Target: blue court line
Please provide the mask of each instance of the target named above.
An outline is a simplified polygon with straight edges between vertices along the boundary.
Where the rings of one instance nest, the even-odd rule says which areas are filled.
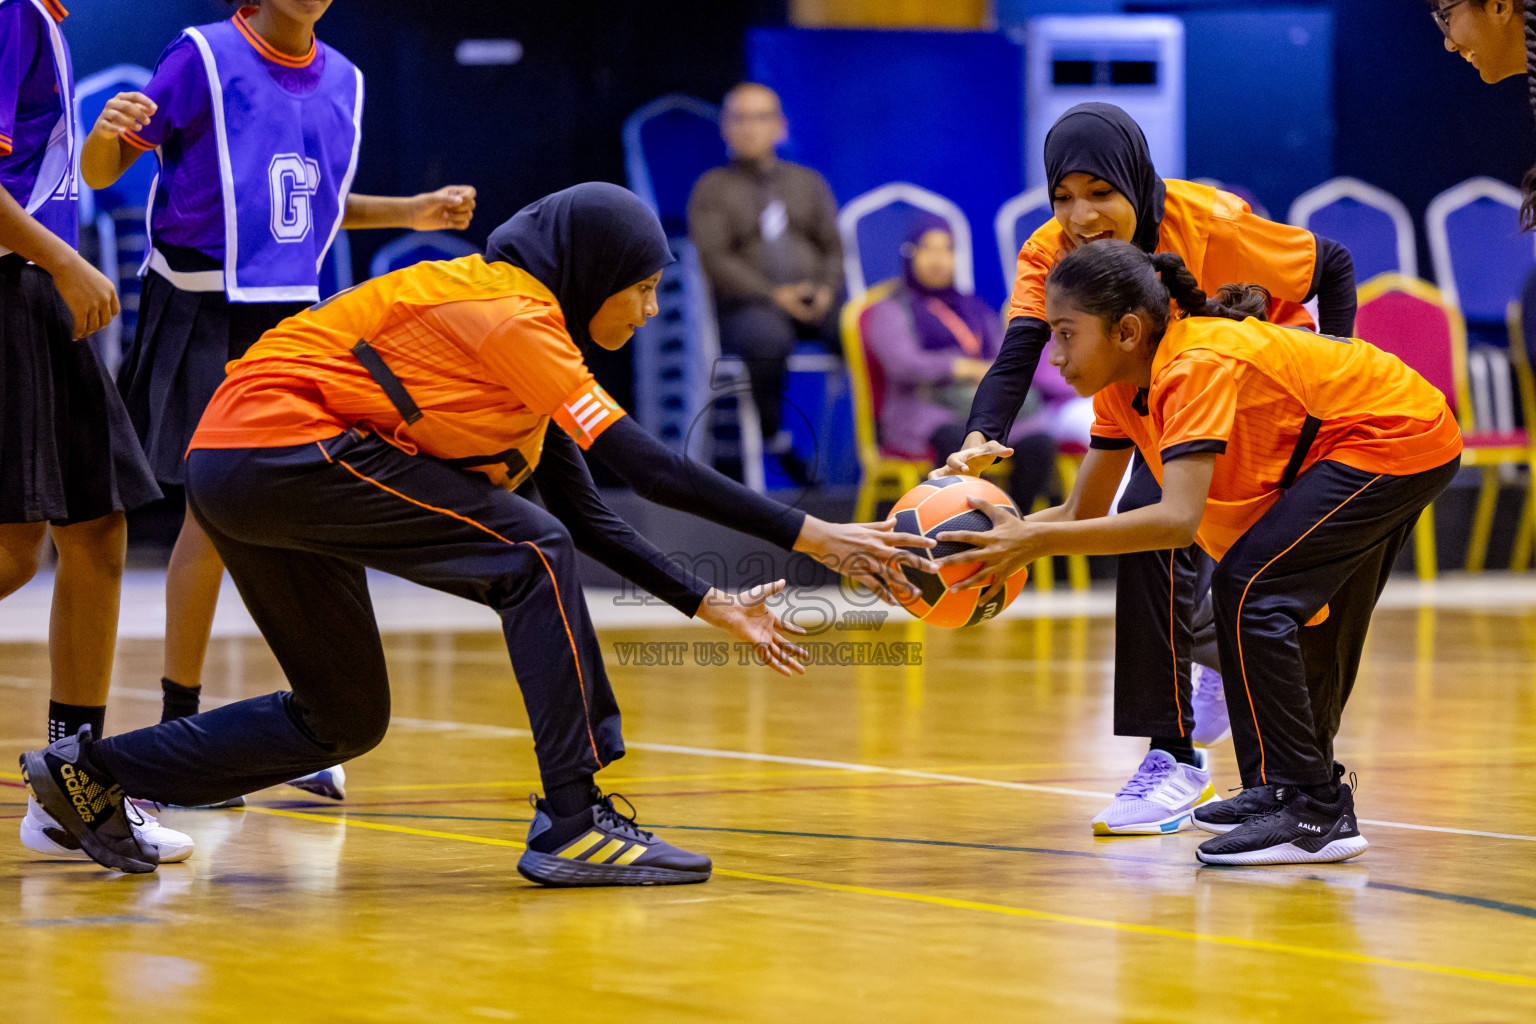
[[[1380,882],[1367,882],[1365,887],[1410,894],[1503,912],[1536,919],[1536,908],[1479,897]]]
[[[157,918],[134,914],[119,915],[89,916],[46,919],[23,919],[17,922],[23,926],[40,928],[98,926],[137,923],[157,923]]]
[[[656,830],[692,831],[785,837],[831,839],[1033,854],[1119,861],[1169,866],[1166,860],[1085,851],[893,837],[783,831],[702,826],[654,824]],[[1420,896],[1536,919],[1536,908],[1487,898],[1380,882],[1367,882],[1364,887]],[[532,819],[375,812],[358,812],[345,815],[349,817],[396,818],[526,824]],[[1326,878],[1314,876],[1319,881],[1328,882]]]

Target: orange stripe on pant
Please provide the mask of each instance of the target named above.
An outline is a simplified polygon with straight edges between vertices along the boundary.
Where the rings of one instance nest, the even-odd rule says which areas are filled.
[[[1254,727],[1259,743],[1261,784],[1267,784],[1266,761],[1263,741],[1251,692],[1248,683],[1242,644],[1242,610],[1250,588],[1260,575],[1341,509],[1374,483],[1381,479],[1380,474],[1370,480],[1320,519],[1287,547],[1264,564],[1245,585],[1237,610],[1235,630],[1240,669]]]
[[[1182,710],[1179,688],[1179,665],[1177,651],[1174,643],[1175,617],[1175,599],[1176,578],[1174,572],[1174,559],[1176,552],[1170,549],[1169,554],[1169,643],[1173,672],[1173,687],[1176,713],[1179,721],[1179,734],[1182,739],[1186,732],[1183,725]]]
[[[579,651],[570,628],[556,578],[546,557],[536,544],[530,541],[513,541],[471,518],[451,510],[431,505],[408,496],[366,475],[342,459],[333,459],[326,453],[327,460],[341,466],[358,478],[379,488],[384,491],[418,507],[450,517],[476,528],[510,546],[527,545],[535,551],[549,576],[576,667],[584,714],[584,720],[593,754],[599,768],[606,766],[597,749],[591,728],[590,709],[585,691],[585,683],[580,664]],[[326,449],[317,442],[317,446],[324,454]]]

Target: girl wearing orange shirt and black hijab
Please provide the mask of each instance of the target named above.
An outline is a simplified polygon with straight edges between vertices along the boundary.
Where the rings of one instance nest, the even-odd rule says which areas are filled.
[[[1118,106],[1085,102],[1062,114],[1045,139],[1044,157],[1055,216],[1027,239],[1020,252],[1005,341],[973,400],[964,449],[950,457],[946,471],[975,473],[1009,450],[1002,445],[1027,394],[1050,332],[1045,320],[1045,281],[1055,262],[1087,242],[1108,237],[1129,242],[1145,252],[1178,252],[1207,291],[1231,281],[1253,282],[1269,290],[1271,322],[1313,327],[1302,303],[1316,297],[1322,331],[1342,336],[1352,333],[1356,303],[1353,264],[1344,247],[1302,229],[1258,217],[1235,195],[1196,183],[1157,176],[1141,127]],[[1210,670],[1197,701],[1191,701],[1192,660],[1214,670],[1216,660],[1208,594],[1211,562],[1194,547],[1185,550],[1133,553],[1118,559],[1114,734],[1152,738],[1149,753],[1113,802],[1094,817],[1093,830],[1105,834],[1160,834],[1186,826],[1195,805],[1213,795],[1205,756],[1194,743],[1212,743],[1225,734],[1219,684]],[[1149,506],[1160,499],[1157,481],[1139,457],[1118,507],[1123,511]]]
[[[1197,857],[1207,863],[1260,864],[1343,860],[1363,852],[1350,789],[1339,784],[1344,769],[1333,761],[1333,741],[1355,676],[1374,604],[1421,510],[1448,484],[1459,466],[1461,433],[1441,393],[1399,360],[1362,341],[1315,334],[1243,317],[1266,305],[1263,289],[1241,286],[1242,312],[1208,300],[1178,254],[1149,254],[1112,239],[1083,245],[1067,255],[1047,278],[1046,313],[1056,340],[1050,358],[1080,395],[1093,395],[1096,414],[1091,448],[1068,502],[1020,521],[986,507],[997,526],[989,533],[942,533],[938,539],[980,545],[939,563],[981,561],[976,580],[999,579],[1042,555],[1122,553],[1182,547],[1194,542],[1217,561],[1212,584],[1219,654],[1244,791],[1232,800],[1206,803],[1193,812],[1196,825],[1221,835],[1201,845]],[[1158,502],[1106,516],[1133,446],[1162,486]],[[1169,323],[1170,296],[1188,316]]]
[[[368,598],[364,568],[373,568],[488,605],[500,613],[515,675],[527,707],[544,785],[519,871],[550,886],[704,882],[710,861],[639,830],[594,784],[594,773],[624,754],[619,715],[577,576],[578,548],[673,605],[758,646],[768,663],[785,674],[803,671],[804,652],[763,600],[784,583],[735,599],[677,568],[604,505],[585,468],[584,448],[645,497],[819,558],[884,593],[903,565],[930,565],[896,546],[932,544],[880,527],[830,524],[765,498],[663,446],[634,424],[593,379],[580,352],[589,343],[617,350],[656,309],[654,288],[672,257],[661,225],[636,197],[618,186],[586,183],[531,204],[492,234],[487,256],[420,264],[365,282],[281,322],[230,367],[192,441],[188,462],[189,505],[222,558],[293,688],[103,740],[86,731],[22,758],[30,786],[99,863],[127,872],[153,871],[157,858],[123,824],[122,794],[182,805],[212,804],[360,755],[381,741],[389,721],[389,693],[382,648]],[[531,476],[545,503],[541,509],[510,490]],[[83,791],[94,795],[83,811],[70,797]]]

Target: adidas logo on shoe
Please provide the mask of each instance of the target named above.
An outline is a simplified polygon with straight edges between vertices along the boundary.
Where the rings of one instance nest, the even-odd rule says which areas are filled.
[[[91,780],[88,775],[78,770],[71,764],[65,763],[59,769],[74,808],[84,822],[94,827],[98,816],[107,808],[121,802],[123,794],[119,786],[114,784],[108,789]]]

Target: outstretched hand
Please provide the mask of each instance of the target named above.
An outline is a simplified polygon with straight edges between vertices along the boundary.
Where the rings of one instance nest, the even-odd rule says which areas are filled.
[[[701,604],[697,613],[698,617],[730,633],[739,640],[752,644],[766,663],[781,675],[790,676],[805,673],[804,661],[810,653],[788,639],[792,635],[804,635],[806,630],[782,619],[766,604],[767,600],[785,589],[786,581],[781,579],[732,595],[712,589]]]
[[[869,524],[834,524],[808,516],[793,550],[803,552],[829,568],[873,591],[888,604],[898,604],[897,595],[906,596],[915,590],[902,571],[905,566],[925,572],[936,572],[938,567],[932,560],[915,551],[905,549],[929,549],[937,544],[934,540],[918,535],[895,532],[895,519]]]
[[[982,605],[1004,591],[1010,578],[1046,552],[1040,542],[1041,529],[973,494],[968,498],[970,506],[981,511],[991,519],[994,527],[988,531],[946,531],[938,534],[938,541],[970,544],[972,548],[949,555],[938,560],[939,567],[978,564],[975,573],[949,587],[950,592],[985,588],[978,601]]]
[[[954,475],[978,476],[1000,458],[1010,457],[1014,454],[1013,449],[994,440],[987,440],[980,444],[964,448],[950,455],[943,466],[936,468],[929,473],[929,480]]]

